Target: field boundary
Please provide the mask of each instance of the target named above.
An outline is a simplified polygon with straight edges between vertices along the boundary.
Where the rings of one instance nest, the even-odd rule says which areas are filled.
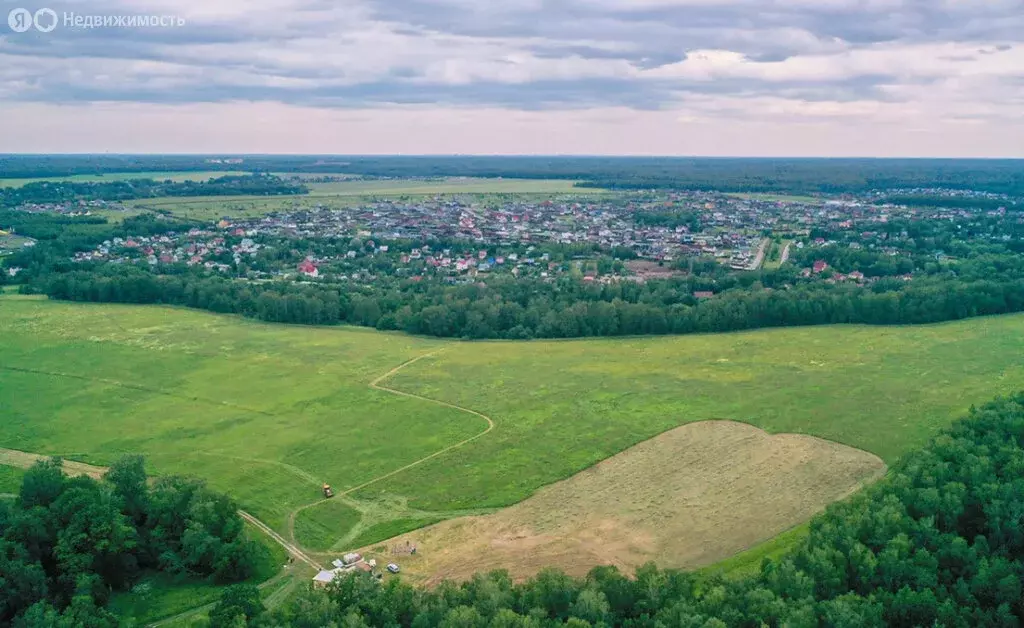
[[[337,497],[344,497],[369,486],[394,476],[467,444],[484,436],[494,429],[495,424],[492,418],[474,410],[439,400],[395,389],[380,383],[393,376],[403,369],[419,361],[440,353],[444,349],[438,349],[410,359],[393,368],[369,383],[370,388],[384,392],[427,402],[457,410],[473,415],[482,419],[487,423],[487,427],[477,434],[454,444],[448,446],[404,466],[339,493]],[[297,509],[288,516],[287,525],[288,533],[292,543],[298,544],[295,534],[295,521],[298,514],[305,510],[326,502],[327,498],[308,504]]]

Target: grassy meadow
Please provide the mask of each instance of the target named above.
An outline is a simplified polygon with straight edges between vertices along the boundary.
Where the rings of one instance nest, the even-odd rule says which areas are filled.
[[[794,195],[763,193],[733,193],[728,196],[751,200],[770,202],[802,203],[809,204],[824,204],[824,199],[820,197],[801,195]]]
[[[683,424],[709,419],[733,419],[773,432],[812,435],[863,449],[891,462],[964,413],[969,406],[1024,387],[1024,316],[1007,316],[920,327],[814,327],[702,336],[561,341],[462,343],[349,328],[289,327],[172,308],[62,303],[10,295],[0,297],[0,447],[65,456],[102,466],[126,451],[146,454],[154,474],[187,473],[204,477],[278,531],[311,549],[333,552],[369,544],[442,518],[486,513],[523,500],[543,486],[562,480],[638,443]],[[382,385],[477,411],[493,419],[494,429],[468,444],[408,467],[436,452],[481,433],[487,426],[482,418],[453,407],[371,388],[368,384],[411,359],[432,354],[394,373]],[[334,501],[297,511],[321,501],[320,484],[326,481],[339,493]]]
[[[308,208],[319,205],[341,208],[352,207],[380,198],[396,199],[445,195],[492,197],[508,194],[525,195],[578,194],[595,195],[603,191],[595,189],[574,189],[574,181],[561,180],[449,178],[440,180],[353,180],[325,183],[309,183],[310,194],[295,196],[271,197],[258,196],[161,198],[129,201],[125,204],[136,209],[168,212],[181,218],[204,221],[213,221],[225,217],[254,217],[274,212]],[[287,172],[279,175],[288,178]]]
[[[20,489],[25,470],[19,468],[8,466],[0,466],[0,496],[13,496],[17,494]]]
[[[553,194],[592,191],[576,189],[574,181],[566,180],[475,178],[454,177],[437,180],[357,180],[309,184],[312,196],[411,196],[445,194]]]

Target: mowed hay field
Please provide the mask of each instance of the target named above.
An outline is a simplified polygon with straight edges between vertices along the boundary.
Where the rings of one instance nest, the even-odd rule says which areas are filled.
[[[817,438],[797,435],[770,435],[753,426],[729,421],[708,421],[685,425],[646,441],[565,480],[549,486],[523,502],[492,515],[453,519],[390,541],[378,556],[389,561],[389,549],[407,543],[417,546],[417,554],[402,559],[405,572],[432,585],[443,579],[468,579],[475,573],[504,568],[516,579],[533,575],[540,566],[553,566],[580,577],[596,565],[614,564],[627,574],[650,560],[664,566],[694,568],[720,561],[813,516],[818,510],[884,474],[885,464],[872,454]]]
[[[104,465],[126,451],[147,454],[153,472],[202,475],[278,531],[327,558],[447,518],[492,514],[644,441],[686,424],[726,418],[762,428],[772,434],[805,434],[856,447],[890,462],[963,414],[969,406],[1024,387],[1024,316],[994,317],[926,327],[817,327],[702,336],[561,341],[462,343],[349,328],[290,327],[173,308],[62,303],[9,295],[0,298],[0,446]],[[822,471],[816,494],[789,476],[816,474],[781,466],[769,495],[794,525],[863,476],[833,477]],[[705,556],[718,556],[784,529],[783,518]],[[647,481],[669,483],[684,454],[665,455],[663,470]],[[695,543],[680,532],[678,550],[656,549],[666,559],[691,560],[683,547]],[[729,489],[705,490],[723,501],[701,507],[730,511]],[[324,503],[318,487],[326,480],[339,495]],[[738,458],[732,477],[747,476]],[[803,511],[783,504],[806,499]],[[728,476],[712,465],[705,474]]]

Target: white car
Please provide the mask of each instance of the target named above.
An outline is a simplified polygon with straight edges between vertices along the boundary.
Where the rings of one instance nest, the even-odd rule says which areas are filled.
[[[396,574],[400,572],[400,568],[397,564],[393,563],[389,563],[386,568],[389,572],[393,574]]]

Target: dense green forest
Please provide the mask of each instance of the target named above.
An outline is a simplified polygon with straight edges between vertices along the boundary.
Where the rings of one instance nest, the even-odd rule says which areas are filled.
[[[0,155],[0,177],[27,178],[122,172],[227,170],[242,168],[254,172],[343,173],[375,177],[425,177],[452,176],[575,179],[583,185],[619,189],[704,189],[728,192],[849,193],[895,188],[955,188],[1024,196],[1024,160],[908,159],[793,159],[626,157],[525,157],[435,156],[408,157],[332,156],[218,156],[244,159],[242,164],[207,163],[206,156],[72,155]]]
[[[1024,311],[1024,259],[1017,255],[984,256],[907,281],[900,278],[883,278],[868,286],[812,280],[802,284],[794,269],[731,276],[716,282],[717,296],[706,300],[695,299],[692,290],[706,280],[699,277],[652,281],[642,284],[623,282],[601,285],[566,277],[557,281],[498,279],[482,284],[451,285],[444,282],[397,280],[366,286],[302,284],[291,282],[252,282],[202,274],[181,268],[179,274],[159,274],[135,266],[113,265],[41,275],[26,289],[41,291],[53,298],[78,301],[173,304],[276,322],[327,325],[344,323],[444,337],[521,339],[714,332],[770,327],[842,323],[897,324],[929,323],[975,316]],[[878,272],[899,272],[899,266]]]
[[[919,194],[917,195],[892,195],[882,197],[876,200],[874,204],[891,204],[912,207],[964,209],[996,210],[1003,208],[1010,210],[1017,210],[1024,209],[1024,198],[1010,199],[969,196],[948,196]]]
[[[141,456],[127,456],[114,463],[101,482],[86,476],[71,478],[64,475],[60,459],[40,462],[26,472],[16,500],[0,500],[0,625],[104,628],[118,623],[104,608],[112,592],[127,589],[144,573],[156,571],[229,583],[249,579],[266,549],[245,537],[237,507],[230,499],[207,488],[201,480],[178,477],[163,477],[149,483]]]
[[[268,175],[249,175],[245,176],[225,176],[203,181],[155,181],[151,179],[136,179],[102,182],[41,181],[29,183],[21,187],[10,187],[0,188],[0,207],[15,207],[25,204],[57,204],[92,200],[115,201],[163,197],[261,195],[273,196],[303,194],[309,191],[308,187]]]
[[[418,589],[394,579],[382,586],[366,574],[351,575],[334,582],[326,591],[307,590],[282,609],[266,613],[254,591],[242,587],[229,590],[211,616],[213,628],[238,625],[310,627],[337,626],[481,628],[488,627],[541,628],[547,626],[655,628],[804,627],[868,628],[886,626],[1017,627],[1024,617],[1024,393],[987,404],[936,437],[925,448],[904,457],[883,480],[843,502],[835,504],[811,522],[809,535],[786,557],[765,561],[756,575],[736,580],[644,566],[630,578],[611,567],[597,567],[581,580],[548,569],[522,584],[513,583],[505,572],[483,573],[462,584],[447,582],[432,590]]]

